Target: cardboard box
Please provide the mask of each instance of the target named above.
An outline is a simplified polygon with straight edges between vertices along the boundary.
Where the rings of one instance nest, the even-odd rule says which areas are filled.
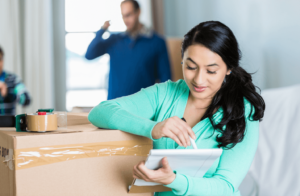
[[[172,76],[172,80],[175,81],[180,80],[178,79],[183,79],[183,74],[181,62],[182,61],[181,54],[181,47],[183,39],[179,38],[168,38],[166,44],[167,42],[167,46],[170,59]]]
[[[57,131],[42,133],[16,132],[14,128],[0,128],[0,196],[86,196],[100,195],[109,196],[121,196],[125,195],[142,196],[150,196],[154,193],[141,193],[127,194],[128,186],[132,183],[133,179],[132,174],[133,166],[142,160],[145,160],[148,153],[152,146],[152,141],[147,138],[138,136],[115,130],[98,129],[88,122],[87,118],[87,114],[68,114],[68,127]]]

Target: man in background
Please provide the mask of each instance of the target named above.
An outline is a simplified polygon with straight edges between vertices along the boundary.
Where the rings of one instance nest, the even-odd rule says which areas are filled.
[[[3,70],[3,64],[4,52],[0,46],[0,115],[15,115],[15,110],[16,104],[17,102],[23,106],[26,106],[30,104],[30,98],[28,93],[24,85],[21,81],[15,74],[9,73]]]
[[[106,21],[100,30],[96,33],[96,37],[93,39],[88,48],[85,57],[89,60],[94,59],[106,53],[110,54],[110,67],[108,91],[108,100],[123,96],[129,95],[154,84],[157,79],[161,82],[165,82],[171,78],[170,64],[165,40],[153,31],[147,28],[139,21],[140,12],[140,7],[136,0],[126,0],[121,3],[121,11],[127,30],[124,32],[116,34],[111,34],[108,39],[103,39],[102,36],[110,25],[109,21]]]

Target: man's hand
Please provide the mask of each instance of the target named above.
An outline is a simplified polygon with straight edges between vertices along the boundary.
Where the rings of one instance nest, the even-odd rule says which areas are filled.
[[[143,161],[138,164],[134,166],[133,173],[133,177],[137,179],[141,179],[147,182],[153,182],[160,183],[166,185],[172,183],[175,179],[176,175],[173,171],[169,165],[168,161],[166,157],[165,156],[162,160],[162,166],[160,169],[156,170],[151,170],[145,167],[145,161]]]
[[[107,30],[110,25],[110,21],[106,21],[103,25],[102,28],[106,30]]]
[[[0,82],[0,89],[1,95],[2,97],[6,97],[7,93],[7,86],[4,82]]]

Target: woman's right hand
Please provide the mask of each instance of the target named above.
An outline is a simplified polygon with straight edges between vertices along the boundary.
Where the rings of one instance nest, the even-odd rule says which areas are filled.
[[[187,147],[187,146],[191,145],[190,142],[189,136],[194,139],[196,139],[196,137],[191,127],[184,121],[178,117],[174,116],[156,124],[153,129],[152,132],[152,137],[155,139],[159,139],[162,137],[168,137],[172,139],[181,146]]]

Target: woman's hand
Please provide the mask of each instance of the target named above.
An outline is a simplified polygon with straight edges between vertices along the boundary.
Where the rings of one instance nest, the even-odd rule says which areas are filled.
[[[190,145],[190,141],[189,136],[194,139],[196,139],[196,137],[191,127],[184,121],[178,117],[174,116],[156,124],[153,129],[152,132],[152,136],[154,139],[158,139],[162,137],[168,137],[174,140],[178,145],[186,147]]]
[[[173,171],[169,165],[168,161],[166,157],[165,156],[162,160],[162,167],[157,170],[151,170],[145,167],[145,161],[142,161],[138,164],[134,166],[133,173],[133,177],[137,179],[141,179],[147,182],[153,182],[160,183],[165,185],[169,184],[173,182],[176,176],[176,175]]]

